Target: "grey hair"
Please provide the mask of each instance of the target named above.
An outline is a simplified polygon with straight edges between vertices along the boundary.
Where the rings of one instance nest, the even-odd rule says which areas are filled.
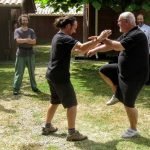
[[[122,18],[127,20],[131,25],[136,25],[136,22],[134,14],[130,12],[124,12],[120,14],[120,18],[121,16]]]

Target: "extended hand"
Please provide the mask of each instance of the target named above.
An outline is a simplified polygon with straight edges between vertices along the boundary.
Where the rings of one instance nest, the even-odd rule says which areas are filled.
[[[97,38],[98,40],[102,40],[101,41],[106,39],[107,37],[108,39],[108,35],[109,37],[112,33],[112,31],[110,30],[105,30],[100,33],[100,34]]]
[[[98,36],[92,36],[88,37],[88,40],[92,40],[97,39]]]
[[[93,48],[92,50],[89,50],[86,55],[89,57],[90,57],[96,54],[96,52]]]

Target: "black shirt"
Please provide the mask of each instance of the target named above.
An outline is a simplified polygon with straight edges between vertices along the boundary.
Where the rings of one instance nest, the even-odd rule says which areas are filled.
[[[119,40],[125,49],[126,50],[121,51],[118,58],[119,74],[120,72],[121,77],[129,79],[128,80],[128,81],[136,79],[138,80],[141,79],[146,78],[148,74],[148,44],[147,39],[145,35],[138,27],[135,27],[129,31],[126,35],[122,35],[119,39]]]
[[[69,81],[70,81],[70,71],[69,73],[70,67],[70,63],[71,51],[74,46],[78,41],[73,38],[72,37],[61,32],[59,32],[53,37],[52,42],[52,49],[50,59],[48,66],[47,72],[46,74],[46,78],[49,80],[51,80],[56,83],[65,83]]]

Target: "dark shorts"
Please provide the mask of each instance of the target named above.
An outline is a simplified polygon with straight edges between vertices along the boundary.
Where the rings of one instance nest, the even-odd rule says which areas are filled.
[[[71,82],[60,84],[53,83],[52,81],[47,80],[50,88],[51,98],[50,100],[51,104],[62,104],[64,108],[71,108],[69,107],[75,106],[77,105],[77,101],[75,92],[73,87],[71,83]]]
[[[107,64],[103,66],[102,66],[99,71],[109,78],[113,83],[114,85],[118,85],[118,64]]]
[[[117,90],[115,94],[115,95],[125,106],[133,108],[135,104],[136,99],[138,95],[144,84],[144,80],[135,80],[129,81],[119,74],[118,67],[118,65],[116,64],[107,64],[100,68],[100,72],[110,79],[114,84],[115,85],[117,86]]]

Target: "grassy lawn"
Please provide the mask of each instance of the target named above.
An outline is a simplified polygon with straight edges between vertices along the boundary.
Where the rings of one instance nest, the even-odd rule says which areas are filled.
[[[78,112],[76,126],[82,133],[88,135],[88,140],[80,142],[67,142],[66,139],[67,128],[66,113],[62,106],[59,107],[52,123],[59,128],[58,133],[48,136],[41,136],[41,128],[44,124],[47,109],[49,102],[49,92],[48,85],[45,79],[45,75],[47,64],[49,57],[49,46],[37,46],[36,49],[37,53],[36,60],[37,63],[36,68],[36,76],[38,87],[43,92],[39,94],[33,93],[30,87],[28,73],[26,69],[23,80],[23,84],[21,90],[21,94],[17,96],[12,96],[12,85],[14,73],[14,62],[4,63],[0,63],[0,92],[1,90],[0,100],[0,150],[76,150],[150,150],[150,86],[145,86],[138,97],[136,105],[139,111],[139,121],[138,125],[141,135],[140,137],[134,138],[129,140],[121,139],[120,137],[123,131],[126,130],[129,125],[123,105],[119,103],[113,106],[106,106],[106,102],[112,95],[110,88],[102,81],[98,74],[98,68],[107,62],[95,61],[86,61],[84,60],[76,61],[72,58],[71,65],[71,79],[75,89],[79,103],[78,108]]]

